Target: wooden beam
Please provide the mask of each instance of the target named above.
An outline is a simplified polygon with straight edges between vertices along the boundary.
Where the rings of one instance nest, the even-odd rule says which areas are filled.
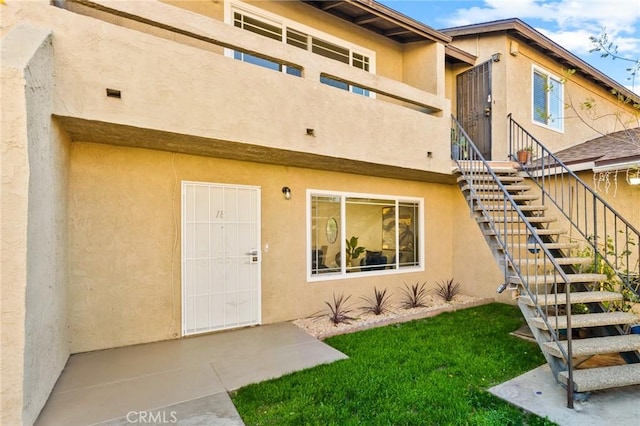
[[[411,33],[412,31],[408,29],[401,27],[398,27],[384,31],[384,35],[388,37],[406,34]]]
[[[378,16],[373,14],[367,14],[355,19],[354,19],[353,23],[357,25],[362,25],[370,23],[379,19],[382,19]]]
[[[335,7],[339,6],[342,2],[340,1],[328,1],[322,3],[321,8],[324,11],[326,11]]]

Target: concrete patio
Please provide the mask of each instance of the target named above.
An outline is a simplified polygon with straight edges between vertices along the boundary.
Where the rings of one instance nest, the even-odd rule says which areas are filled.
[[[36,424],[61,426],[151,424],[210,425],[235,426],[244,424],[227,393],[246,385],[281,376],[288,373],[347,358],[344,354],[314,338],[290,323],[280,323],[181,339],[78,354],[71,356]],[[636,386],[593,393],[587,402],[576,402],[574,411],[567,408],[565,392],[554,380],[547,364],[490,389],[491,393],[519,407],[564,426],[578,425],[582,426],[612,424],[626,425],[636,424],[639,415],[640,386]]]
[[[288,373],[347,358],[345,355],[316,339],[289,323],[281,323],[176,340],[77,354],[71,356],[36,424],[68,426],[79,425],[171,424],[192,425],[244,425],[227,393],[249,384],[284,375]]]
[[[593,392],[586,401],[574,401],[574,410],[566,407],[566,392],[555,380],[548,364],[544,365],[506,382],[489,389],[491,393],[518,407],[542,417],[546,417],[550,420],[562,426],[638,425],[640,414],[640,386],[632,386]]]

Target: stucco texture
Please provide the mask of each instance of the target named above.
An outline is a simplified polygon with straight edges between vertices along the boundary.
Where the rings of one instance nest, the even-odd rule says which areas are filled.
[[[492,63],[492,146],[493,160],[507,160],[509,136],[507,115],[511,114],[516,121],[553,152],[563,149],[605,134],[637,126],[638,120],[637,112],[632,105],[622,103],[607,90],[576,74],[572,75],[567,68],[534,48],[505,35],[493,34],[479,37],[455,40],[453,44],[478,56],[478,63],[489,60],[494,53],[501,53],[501,61]],[[532,119],[532,75],[534,66],[539,68],[561,79],[564,83],[564,130],[560,132],[537,124]],[[592,102],[596,107],[587,110],[581,106],[586,100]],[[517,54],[510,54],[512,42],[517,44]],[[465,69],[451,68],[450,72],[459,73]]]
[[[220,54],[98,21],[87,22],[87,18],[80,16],[65,16],[69,21],[68,29],[56,35],[56,91],[55,113],[60,116],[180,133],[222,141],[229,141],[316,155],[322,155],[402,168],[448,173],[451,168],[449,158],[449,101],[443,97],[286,45],[216,21],[189,15],[177,8],[159,10],[147,8],[145,13],[152,19],[174,20],[195,33],[256,50],[304,66],[303,78],[297,78],[231,59]],[[365,98],[319,83],[320,72],[344,77],[404,98],[414,99],[442,110],[437,114],[429,114],[376,99]],[[121,90],[120,101],[105,97],[105,88]],[[425,48],[423,54],[429,57],[443,53],[443,49]],[[306,137],[307,128],[314,129],[314,137]],[[367,120],[353,120],[346,117],[367,117]],[[145,54],[141,56],[139,46],[144,46]],[[402,52],[399,45],[394,54]],[[433,155],[427,160],[427,151]]]
[[[452,254],[452,197],[457,195],[457,188],[449,185],[412,182],[236,161],[101,144],[73,142],[71,158],[69,216],[70,263],[69,312],[72,353],[178,337],[181,333],[180,218],[181,199],[180,184],[182,180],[260,186],[262,193],[262,323],[272,323],[306,316],[320,309],[333,293],[349,293],[356,297],[369,292],[374,286],[395,290],[404,284],[427,281],[432,288],[436,281],[451,277],[453,271]],[[306,192],[307,188],[417,197],[425,199],[425,225],[421,236],[425,242],[425,272],[420,272],[314,282],[306,282]],[[292,200],[284,200],[280,189],[286,185],[292,189]]]
[[[2,307],[2,410],[2,424],[33,424],[69,355],[67,336],[65,289],[67,280],[66,267],[66,204],[68,141],[51,122],[53,87],[53,49],[49,30],[21,24],[12,29],[2,40],[2,228],[2,294],[0,299]]]

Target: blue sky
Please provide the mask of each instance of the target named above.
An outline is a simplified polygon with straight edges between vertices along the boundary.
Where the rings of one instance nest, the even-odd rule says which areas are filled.
[[[610,39],[618,46],[619,55],[635,60],[640,58],[640,0],[471,0],[461,1],[439,0],[377,0],[381,3],[436,29],[517,17],[590,64],[625,86],[632,88],[632,81],[626,71],[632,64],[626,61],[603,58],[597,53],[588,53],[592,46],[588,37],[599,35],[605,27]],[[635,91],[640,93],[640,75],[635,82]]]

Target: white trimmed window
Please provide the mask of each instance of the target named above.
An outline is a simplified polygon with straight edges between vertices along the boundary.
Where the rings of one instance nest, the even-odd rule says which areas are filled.
[[[564,108],[563,93],[564,86],[561,79],[539,68],[533,67],[533,83],[532,116],[534,123],[548,127],[561,132],[563,131],[563,112]]]
[[[374,65],[375,53],[316,30],[241,3],[233,3],[227,15],[230,22],[235,26],[272,39],[281,41],[288,44],[333,60],[341,62],[369,72],[375,72]],[[236,59],[301,77],[301,70],[283,65],[245,53],[234,51],[233,55]],[[366,96],[372,95],[368,90],[339,81],[322,75],[321,82],[332,86]]]
[[[307,275],[310,280],[342,278],[367,274],[382,274],[423,270],[423,261],[421,255],[423,248],[422,242],[419,238],[423,228],[423,199],[377,195],[331,192],[315,190],[308,190],[308,234]]]

